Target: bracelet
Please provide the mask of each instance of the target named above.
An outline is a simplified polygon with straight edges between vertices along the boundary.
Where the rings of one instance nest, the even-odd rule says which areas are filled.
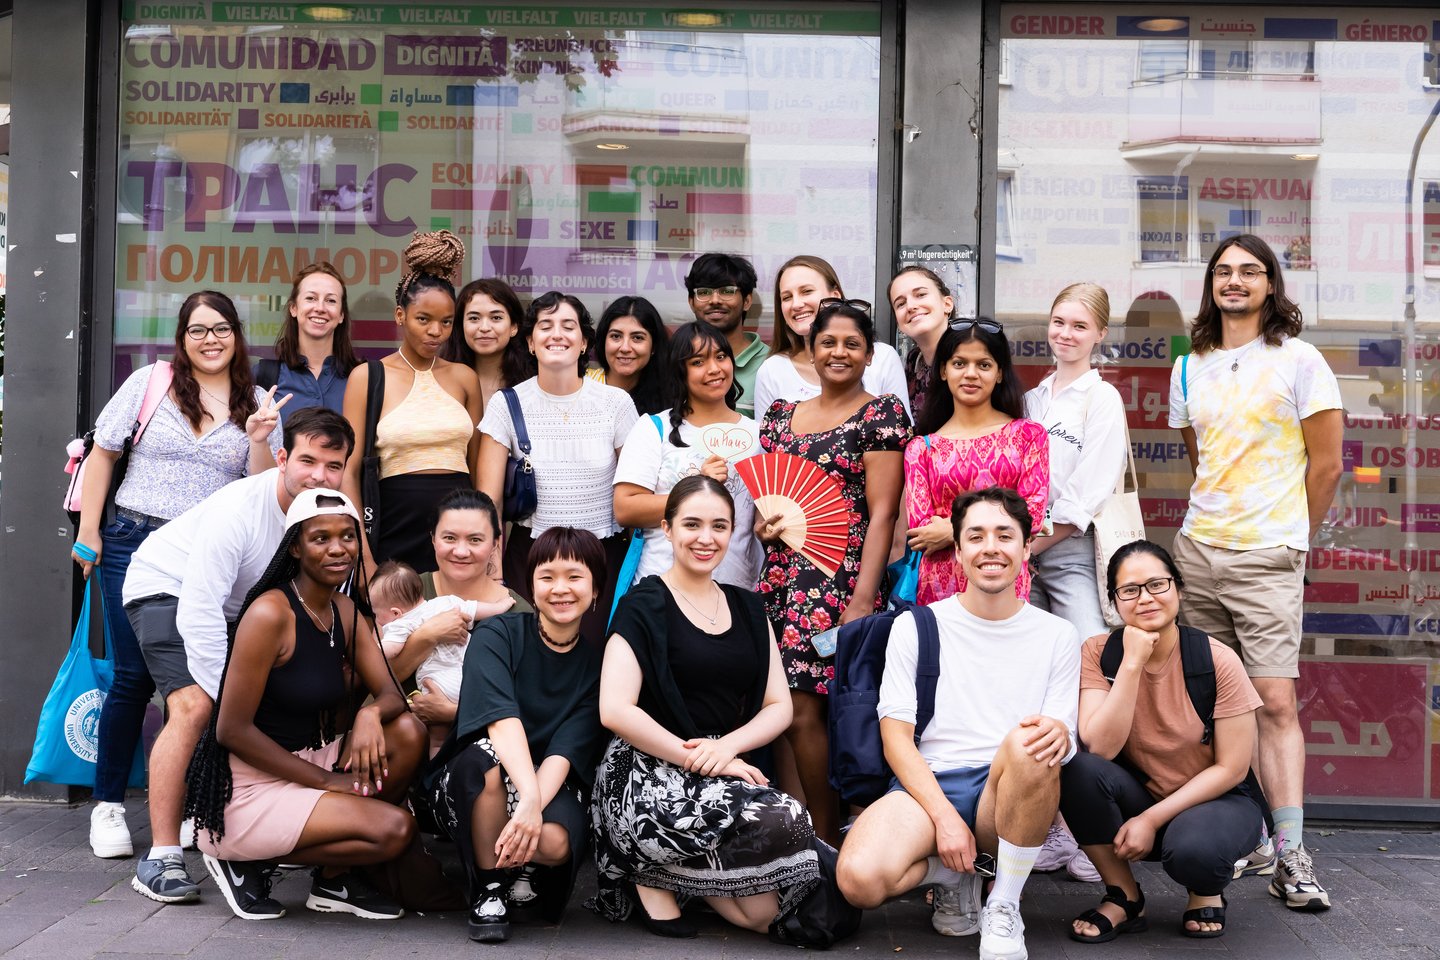
[[[77,540],[72,547],[72,552],[83,561],[89,563],[93,563],[98,559],[98,554],[91,548]]]

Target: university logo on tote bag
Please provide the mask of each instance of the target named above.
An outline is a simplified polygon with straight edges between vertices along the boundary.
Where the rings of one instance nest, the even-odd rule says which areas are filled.
[[[25,784],[37,780],[59,784],[93,787],[95,782],[100,711],[113,678],[114,667],[107,624],[104,657],[94,658],[89,648],[92,597],[99,589],[99,575],[92,575],[87,584],[80,614],[68,653],[45,700],[41,711],[31,758],[26,770]],[[129,778],[131,787],[146,784],[143,743],[137,747]]]

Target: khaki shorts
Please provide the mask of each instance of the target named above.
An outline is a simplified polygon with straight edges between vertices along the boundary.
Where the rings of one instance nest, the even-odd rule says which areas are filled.
[[[1185,582],[1181,610],[1182,621],[1233,647],[1242,658],[1248,676],[1258,678],[1298,678],[1302,624],[1305,553],[1287,546],[1241,551],[1209,546],[1177,533],[1172,554]]]

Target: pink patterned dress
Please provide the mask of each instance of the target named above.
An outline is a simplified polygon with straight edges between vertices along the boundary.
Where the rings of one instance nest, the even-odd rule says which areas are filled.
[[[904,469],[907,491],[905,508],[909,528],[925,525],[933,517],[949,518],[956,495],[994,485],[1014,489],[1028,504],[1035,532],[1039,532],[1045,513],[1049,487],[1049,454],[1047,433],[1042,425],[1029,419],[1015,419],[994,432],[968,440],[951,440],[936,434],[912,439],[905,449]],[[921,558],[916,602],[927,605],[965,590],[966,578],[957,568],[949,549]],[[1016,582],[1016,595],[1028,600],[1030,585],[1029,570],[1022,570]]]
[[[796,434],[790,426],[796,403],[777,400],[764,415],[760,444],[766,452],[786,452],[814,462],[841,483],[841,494],[849,509],[851,533],[843,562],[833,579],[788,545],[778,544],[768,548],[757,588],[778,642],[790,688],[825,695],[834,672],[833,656],[821,658],[810,641],[815,636],[836,625],[854,593],[869,519],[865,489],[864,456],[868,452],[901,451],[910,436],[910,421],[898,397],[888,394],[871,400],[835,428],[817,433]]]

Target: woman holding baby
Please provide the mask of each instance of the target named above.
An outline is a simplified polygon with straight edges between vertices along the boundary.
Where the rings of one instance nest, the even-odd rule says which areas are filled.
[[[369,586],[385,651],[396,677],[416,675],[417,691],[409,699],[414,712],[430,728],[432,747],[439,745],[456,715],[462,662],[472,623],[503,612],[530,612],[530,605],[489,575],[490,562],[498,541],[498,513],[492,500],[483,493],[463,488],[449,493],[439,502],[431,537],[438,566],[437,571],[420,575],[417,597],[412,572],[402,567],[379,571]]]

